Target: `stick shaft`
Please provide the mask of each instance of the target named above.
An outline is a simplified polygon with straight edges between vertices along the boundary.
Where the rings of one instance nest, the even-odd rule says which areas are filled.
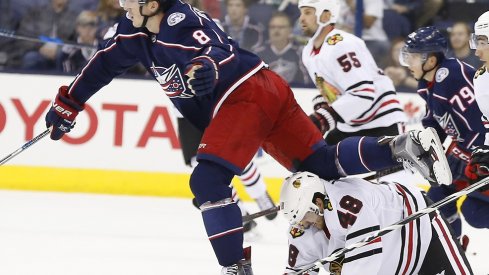
[[[65,45],[77,48],[87,48],[96,49],[96,47],[92,45],[80,44],[72,42],[64,41],[58,38],[52,38],[45,36],[34,37],[30,36],[15,34],[15,32],[13,31],[8,30],[0,29],[0,36],[15,39],[33,42],[36,43],[53,43],[61,46]]]
[[[51,130],[49,129],[46,130],[37,136],[30,140],[21,147],[13,152],[2,159],[0,161],[0,166],[4,164],[31,146],[44,137],[49,134]]]

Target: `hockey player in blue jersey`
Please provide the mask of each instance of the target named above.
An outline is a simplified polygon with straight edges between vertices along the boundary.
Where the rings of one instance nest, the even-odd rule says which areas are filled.
[[[121,0],[121,5],[128,14],[119,23],[115,34],[103,49],[99,50],[70,85],[61,87],[46,117],[47,126],[52,127],[51,138],[57,140],[74,127],[76,115],[84,109],[85,102],[105,85],[137,62],[141,62],[152,75],[182,115],[203,133],[197,156],[198,163],[190,177],[190,187],[200,206],[206,231],[219,263],[223,266],[222,275],[252,275],[249,250],[243,249],[242,220],[240,210],[231,197],[230,183],[233,176],[241,173],[260,147],[290,171],[300,170],[312,172],[325,179],[332,179],[347,175],[383,169],[397,165],[394,159],[409,161],[430,181],[445,184],[450,182],[451,176],[436,133],[429,129],[399,136],[387,143],[379,144],[376,138],[360,137],[346,139],[336,146],[326,146],[321,134],[296,102],[288,84],[276,74],[266,68],[265,63],[255,55],[242,49],[230,38],[204,13],[176,0]]]
[[[473,81],[475,69],[455,58],[446,58],[445,53],[447,49],[447,40],[434,26],[420,28],[408,36],[405,47],[401,51],[400,60],[403,65],[408,67],[413,75],[418,81],[418,93],[426,102],[427,111],[422,123],[424,127],[434,127],[443,141],[449,135],[452,139],[446,153],[453,177],[453,184],[449,186],[431,187],[427,195],[434,201],[438,201],[455,192],[467,186],[469,182],[464,172],[470,158],[471,153],[476,147],[484,144],[484,127],[480,119],[482,114],[475,100]],[[466,221],[471,225],[477,228],[489,228],[489,219],[483,218],[489,211],[489,198],[476,191],[468,196],[461,209]],[[457,237],[461,237],[461,221],[456,208],[456,203],[454,202],[441,209],[452,226]],[[482,217],[480,213],[486,213]]]

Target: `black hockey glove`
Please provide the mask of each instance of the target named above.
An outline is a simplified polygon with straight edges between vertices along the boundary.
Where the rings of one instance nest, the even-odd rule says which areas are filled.
[[[474,150],[472,153],[470,161],[465,170],[465,175],[469,178],[471,183],[474,183],[488,176],[489,176],[489,145],[483,145]],[[489,190],[489,185],[485,185],[478,190],[482,192]]]
[[[190,89],[195,95],[200,96],[206,95],[212,93],[218,81],[218,68],[216,64],[210,57],[205,56],[201,56],[191,60],[185,67],[185,74],[188,78],[187,81],[187,85]]]
[[[69,132],[74,127],[75,123],[75,119],[79,112],[84,109],[84,105],[76,102],[72,99],[68,93],[68,86],[63,86],[59,88],[58,94],[52,104],[52,106],[46,115],[45,119],[47,128],[53,126],[50,137],[54,140],[60,140],[64,134]]]

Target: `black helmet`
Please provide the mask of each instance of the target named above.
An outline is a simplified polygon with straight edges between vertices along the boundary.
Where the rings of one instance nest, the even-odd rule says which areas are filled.
[[[443,34],[436,28],[432,26],[424,27],[418,29],[414,32],[409,35],[405,42],[405,50],[412,53],[435,53],[439,52],[445,54],[447,50],[448,46],[447,40]]]

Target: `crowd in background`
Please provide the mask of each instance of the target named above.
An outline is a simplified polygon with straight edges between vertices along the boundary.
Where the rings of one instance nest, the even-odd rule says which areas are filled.
[[[0,70],[76,74],[115,31],[113,26],[125,13],[116,0],[0,0]],[[406,69],[399,64],[398,56],[407,35],[420,26],[435,25],[449,37],[450,45],[448,56],[455,57],[477,68],[482,64],[469,48],[469,39],[474,21],[485,6],[489,5],[489,0],[386,0],[363,0],[362,29],[357,29],[356,19],[360,18],[356,9],[358,0],[341,0],[342,5],[339,20],[336,27],[356,34],[362,37],[378,64],[393,81],[399,92],[415,92],[417,84]],[[301,50],[307,39],[301,35],[298,19],[300,14],[296,0],[283,1],[277,0],[186,0],[192,5],[207,12],[211,17],[218,19],[227,33],[245,49],[256,53],[275,71],[294,86],[307,87],[315,86],[301,63]],[[73,44],[45,43],[19,39],[21,37],[55,39]],[[145,68],[135,67],[128,73],[145,76]],[[14,38],[5,37],[2,33],[12,33],[18,36]]]

